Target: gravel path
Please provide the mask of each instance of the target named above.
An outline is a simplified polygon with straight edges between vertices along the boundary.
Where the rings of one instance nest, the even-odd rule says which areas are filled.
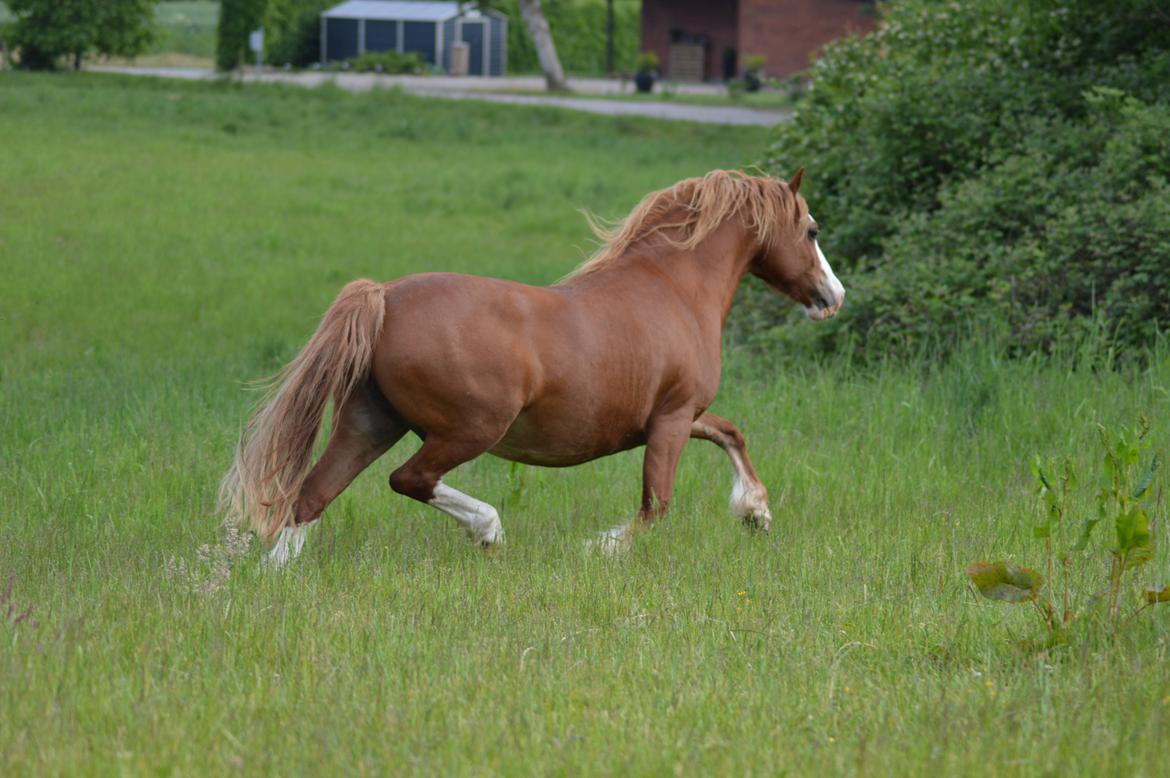
[[[646,102],[565,96],[513,94],[500,89],[540,89],[542,80],[526,77],[496,79],[396,76],[369,74],[304,72],[291,73],[266,71],[259,73],[249,72],[243,77],[246,82],[281,83],[312,87],[330,83],[348,91],[360,92],[378,88],[398,87],[409,93],[420,96],[456,100],[474,100],[521,105],[550,106],[605,115],[650,117],[658,119],[729,125],[772,126],[789,118],[790,112],[732,106],[712,106],[665,102]],[[194,80],[211,80],[218,76],[212,71],[202,69],[95,66],[90,71]],[[618,93],[623,88],[619,82],[596,79],[572,80],[571,86],[580,93],[601,95]],[[718,94],[720,88],[707,85],[686,85],[679,92],[694,94]]]

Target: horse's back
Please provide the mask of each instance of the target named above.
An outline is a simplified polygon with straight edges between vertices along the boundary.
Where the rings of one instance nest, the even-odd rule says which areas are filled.
[[[393,408],[418,430],[443,434],[498,436],[492,451],[504,457],[538,464],[569,465],[642,444],[647,421],[680,371],[669,353],[687,349],[665,347],[670,336],[650,313],[656,300],[630,299],[619,289],[610,294],[579,294],[561,287],[536,287],[509,281],[447,273],[428,273],[401,279],[386,285],[386,312],[373,370],[376,383]],[[682,326],[665,327],[677,338]]]
[[[449,273],[428,273],[402,278],[386,285],[384,322],[373,365],[373,377],[389,403],[414,426],[426,430],[468,420],[455,419],[451,409],[461,408],[485,418],[483,424],[514,418],[540,380],[540,363],[529,343],[535,321],[555,318],[558,308],[555,291],[501,280]]]

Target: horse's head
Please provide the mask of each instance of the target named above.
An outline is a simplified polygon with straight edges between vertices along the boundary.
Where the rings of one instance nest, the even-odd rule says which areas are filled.
[[[750,271],[778,292],[784,294],[803,306],[809,318],[817,320],[827,319],[835,315],[842,305],[845,293],[844,288],[833,272],[818,244],[818,225],[804,207],[795,208],[797,219],[794,225],[785,225],[765,247],[751,265]],[[802,167],[787,184],[791,195],[799,199],[798,192],[803,173]]]

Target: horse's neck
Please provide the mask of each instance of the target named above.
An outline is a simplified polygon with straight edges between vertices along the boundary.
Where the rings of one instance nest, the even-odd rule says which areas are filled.
[[[738,287],[754,255],[755,241],[740,224],[729,222],[715,231],[692,250],[682,250],[651,241],[635,245],[605,267],[566,283],[565,287],[602,298],[635,296],[652,304],[673,299],[685,306],[708,334],[717,342],[721,339],[721,331]]]
[[[727,316],[738,286],[746,272],[752,258],[754,242],[738,224],[729,223],[714,232],[692,250],[667,249],[644,253],[642,261],[650,264],[674,287],[696,314],[703,318],[716,318],[720,329]]]

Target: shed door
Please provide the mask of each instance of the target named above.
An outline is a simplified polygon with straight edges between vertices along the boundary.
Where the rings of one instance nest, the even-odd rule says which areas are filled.
[[[469,44],[469,75],[484,76],[484,68],[485,23],[481,20],[468,20],[461,23],[461,40]]]
[[[344,60],[358,56],[358,21],[354,19],[335,19],[331,18],[326,20],[326,56],[329,61]]]

